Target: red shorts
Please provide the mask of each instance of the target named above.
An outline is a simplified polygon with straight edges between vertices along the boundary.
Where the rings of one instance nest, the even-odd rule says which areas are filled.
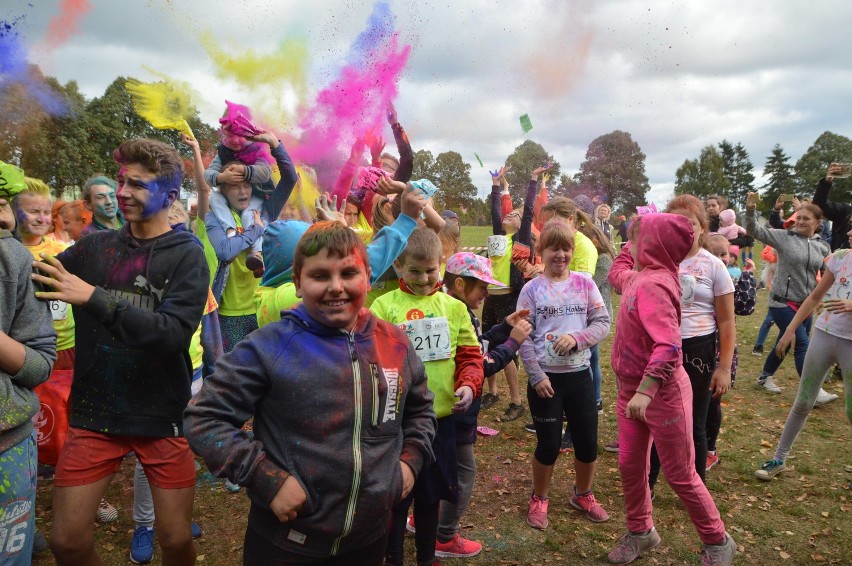
[[[64,350],[57,351],[57,357],[53,369],[56,370],[73,370],[74,368],[76,347],[72,347]]]
[[[71,427],[59,457],[55,473],[54,485],[65,487],[88,485],[117,472],[124,457],[134,451],[151,484],[162,489],[180,489],[195,486],[196,474],[194,457],[185,438],[157,438],[133,436],[110,435]]]

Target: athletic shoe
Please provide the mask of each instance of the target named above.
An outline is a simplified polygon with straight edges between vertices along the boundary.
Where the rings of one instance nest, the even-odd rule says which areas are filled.
[[[619,451],[619,443],[616,439],[616,441],[608,443],[604,446],[604,450],[608,452],[614,453],[618,453]]]
[[[720,459],[717,453],[712,453],[708,452],[706,463],[706,470],[708,471],[718,463]]]
[[[764,348],[761,344],[760,346],[756,345],[755,345],[752,350],[752,354],[758,356],[762,356],[764,352]]]
[[[760,480],[765,481],[769,481],[782,472],[786,470],[785,464],[782,460],[773,459],[763,464],[760,469],[755,471],[755,477]]]
[[[412,514],[408,516],[406,523],[406,529],[409,533],[414,534],[416,533],[415,522],[413,514]]]
[[[827,404],[838,399],[838,395],[831,393],[826,392],[824,389],[820,388],[817,396],[815,402],[815,406],[822,406]]]
[[[609,515],[604,509],[596,500],[592,491],[590,491],[585,494],[580,495],[576,493],[576,486],[570,501],[571,506],[584,513],[587,518],[591,521],[597,523],[605,522],[609,520]]]
[[[130,552],[130,560],[135,564],[145,564],[152,561],[154,553],[154,529],[143,526],[139,526],[134,530],[131,543]]]
[[[482,544],[478,542],[466,539],[457,533],[449,542],[442,542],[436,539],[435,554],[438,557],[459,558],[463,558],[475,556],[481,552],[482,548]]]
[[[525,431],[534,434],[536,433],[535,423],[528,423],[523,426]]]
[[[724,542],[719,545],[708,545],[704,544],[701,554],[702,566],[727,566],[731,565],[736,554],[736,544],[732,537],[726,533]]]
[[[197,539],[201,537],[203,533],[201,526],[197,523],[193,521],[191,524],[191,534],[193,539]]]
[[[481,398],[481,404],[480,409],[485,410],[489,408],[495,404],[499,401],[499,395],[492,393],[484,393]]]
[[[224,483],[224,488],[228,491],[232,493],[236,493],[240,491],[242,487],[238,485],[233,483],[226,479]]]
[[[104,524],[114,522],[118,517],[118,513],[114,506],[108,503],[105,499],[101,499],[98,508],[96,516],[97,522]]]
[[[654,548],[661,543],[661,538],[654,527],[648,533],[642,534],[634,534],[629,531],[619,538],[614,549],[607,556],[608,561],[612,564],[626,564],[633,561],[645,552]]]
[[[773,376],[767,376],[763,379],[758,379],[757,386],[766,390],[772,393],[781,393],[782,389],[774,383]]]
[[[513,421],[519,418],[524,415],[525,411],[524,407],[522,405],[510,402],[510,403],[500,420],[503,422],[508,422]]]
[[[603,403],[602,401],[597,403],[597,409],[598,415],[600,415],[604,414],[604,410]]]
[[[852,465],[844,465],[844,471],[847,473],[852,473]]]
[[[549,524],[547,513],[548,511],[549,500],[546,498],[542,499],[534,494],[532,494],[529,501],[529,508],[527,518],[527,524],[534,528],[543,530],[547,528]]]

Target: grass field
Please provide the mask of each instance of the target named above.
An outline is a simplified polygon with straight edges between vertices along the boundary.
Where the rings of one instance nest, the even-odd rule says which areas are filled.
[[[750,317],[738,317],[739,369],[736,386],[723,400],[725,419],[718,444],[721,462],[708,473],[708,486],[739,549],[738,563],[753,566],[787,564],[852,564],[852,501],[843,464],[852,463],[850,427],[844,414],[842,382],[832,381],[824,388],[841,396],[841,400],[814,410],[788,461],[795,469],[766,484],[753,478],[753,471],[772,455],[799,382],[791,359],[785,361],[775,380],[784,389],[780,395],[771,395],[753,386],[764,359],[751,354],[753,340],[766,312],[766,291],[760,291],[757,311]],[[569,454],[558,459],[550,499],[550,528],[544,531],[533,530],[524,523],[531,486],[531,460],[535,439],[522,428],[529,416],[504,424],[498,420],[509,400],[501,380],[501,402],[481,414],[480,423],[500,430],[499,436],[479,439],[476,446],[478,473],[471,506],[463,521],[464,535],[485,543],[485,552],[464,562],[472,565],[601,564],[617,537],[626,530],[616,455],[602,451],[602,445],[616,437],[615,386],[609,363],[612,333],[602,347],[605,412],[600,418],[598,473],[594,488],[598,499],[611,514],[609,523],[591,524],[568,505],[573,477]],[[204,535],[197,543],[200,564],[227,565],[242,564],[242,548],[248,505],[245,493],[230,494],[202,468],[196,494],[195,519],[204,527]],[[662,481],[658,484],[654,518],[664,543],[637,564],[696,564],[700,545],[692,525],[673,492]],[[114,524],[97,526],[96,542],[106,565],[127,565],[129,541],[134,526],[131,518],[133,466],[128,460],[114,479],[107,498],[119,509],[120,517]],[[47,533],[51,529],[50,483],[39,486],[38,515],[40,528]],[[486,227],[465,228],[462,233],[462,245],[483,245],[491,230]],[[413,564],[413,539],[408,538],[408,564]],[[34,562],[43,565],[54,563],[46,556]],[[158,550],[153,564],[160,564]]]

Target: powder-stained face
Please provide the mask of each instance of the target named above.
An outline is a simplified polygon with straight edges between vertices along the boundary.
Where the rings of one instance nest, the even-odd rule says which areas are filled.
[[[106,185],[92,185],[90,195],[90,205],[94,216],[100,219],[111,220],[115,218],[118,212],[118,202],[115,190]]]
[[[61,215],[63,223],[63,229],[67,232],[70,239],[76,241],[81,237],[81,233],[85,226],[85,224],[79,210],[69,205],[62,208]]]
[[[357,223],[359,214],[360,211],[356,205],[351,203],[347,203],[344,210],[344,218],[347,226],[352,227]]]
[[[133,163],[121,166],[118,177],[118,198],[119,206],[127,222],[136,222],[145,221],[155,214],[169,207],[174,197],[176,198],[176,190],[168,190],[158,179],[155,174],[151,173],[140,164]]]
[[[405,263],[400,265],[401,269],[401,277],[410,290],[416,295],[425,296],[430,294],[435,288],[440,278],[440,258],[435,258],[426,260],[413,258],[406,258]]]
[[[297,292],[310,316],[323,325],[352,331],[357,321],[358,314],[364,303],[369,287],[369,273],[360,254],[351,254],[344,258],[329,256],[327,250],[323,249],[315,255],[305,258],[299,277],[294,282]]]
[[[569,271],[569,267],[573,254],[573,249],[565,247],[552,246],[542,250],[542,261],[544,265],[545,273],[548,277],[557,278],[565,276]]]
[[[222,127],[220,130],[220,135],[224,146],[234,151],[238,151],[249,145],[251,142],[244,137],[236,134],[226,127]]]
[[[19,229],[23,234],[42,237],[50,230],[51,220],[51,203],[48,198],[29,194],[17,197],[17,218]]]

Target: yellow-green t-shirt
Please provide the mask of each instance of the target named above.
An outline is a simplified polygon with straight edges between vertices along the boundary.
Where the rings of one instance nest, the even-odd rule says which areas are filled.
[[[230,264],[228,278],[219,306],[219,313],[224,316],[237,316],[254,315],[256,311],[254,300],[255,289],[259,286],[259,279],[254,277],[254,273],[246,267],[245,261],[252,248],[249,248],[238,254]],[[237,227],[242,227],[242,223],[238,214],[231,211]]]
[[[416,353],[423,359],[431,353],[448,352],[448,356],[432,361],[423,361],[427,374],[428,387],[435,397],[433,404],[437,418],[448,417],[455,402],[455,354],[458,346],[469,346],[480,347],[465,304],[441,292],[426,296],[414,295],[398,289],[377,298],[370,309],[377,317],[403,328],[409,336]],[[441,318],[446,318],[446,326],[439,329],[424,329],[425,324]],[[449,337],[449,347],[442,341]]]
[[[514,243],[511,236],[503,236],[507,240],[504,254],[500,255],[493,255],[489,253],[493,274],[496,279],[505,285],[505,287],[498,287],[490,284],[488,289],[490,294],[505,294],[511,291],[510,285],[513,247]]]
[[[301,302],[301,299],[296,296],[295,284],[291,283],[285,283],[276,288],[259,285],[255,291],[254,302],[256,309],[256,314],[258,323],[258,327],[262,327],[270,323],[281,320],[281,311],[291,309]]]
[[[194,231],[195,235],[198,237],[202,244],[205,258],[210,274],[210,285],[212,285],[218,265],[218,259],[208,237],[205,224],[202,218],[199,217],[195,222]]]
[[[365,307],[369,309],[375,300],[382,296],[395,290],[399,289],[399,283],[397,279],[382,281],[378,281],[371,287],[370,291],[368,291],[365,302]]]
[[[62,301],[53,300],[48,302],[50,303],[50,311],[53,319],[53,323],[57,338],[56,350],[60,351],[75,347],[75,325],[71,305]],[[40,244],[33,246],[26,246],[36,260],[41,260],[40,253],[45,253],[50,256],[54,257],[66,249],[69,245],[60,241],[43,238]]]
[[[593,276],[596,270],[596,266],[598,257],[598,252],[592,241],[578,230],[575,231],[573,256],[569,266],[570,271],[584,272]]]
[[[193,371],[202,365],[203,359],[203,347],[201,343],[201,337],[202,327],[200,322],[199,325],[192,337],[188,350],[191,360]],[[218,306],[212,291],[208,286],[208,296],[203,315],[207,315],[214,311]]]

